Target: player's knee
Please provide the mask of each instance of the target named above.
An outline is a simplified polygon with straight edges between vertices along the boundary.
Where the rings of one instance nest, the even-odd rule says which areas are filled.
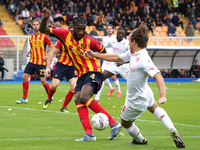
[[[84,104],[85,103],[86,103],[89,98],[89,97],[83,95],[83,96],[80,97],[80,102]]]
[[[22,78],[24,82],[25,81],[28,81],[28,77],[30,76],[24,74]]]
[[[81,103],[80,100],[80,98],[79,97],[75,97],[75,101],[74,99],[76,105]]]

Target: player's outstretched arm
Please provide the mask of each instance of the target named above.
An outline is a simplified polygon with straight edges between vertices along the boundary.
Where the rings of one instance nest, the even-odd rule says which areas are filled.
[[[84,57],[92,58],[95,58],[104,60],[114,62],[122,62],[124,61],[120,59],[119,55],[115,54],[108,54],[96,53],[90,50],[86,51],[85,50]]]
[[[48,20],[50,16],[50,12],[45,6],[42,11],[44,16],[44,17],[41,22],[40,26],[39,31],[48,35],[50,35],[50,30],[47,26],[47,20]]]
[[[152,77],[156,80],[160,95],[159,102],[161,104],[162,104],[167,101],[166,96],[166,90],[164,80],[161,74],[159,72],[157,73]]]
[[[45,73],[45,77],[47,77],[51,70],[50,71],[50,66],[54,56],[59,50],[60,49],[58,49],[53,46],[51,51],[49,51],[48,55],[48,59],[46,68]]]

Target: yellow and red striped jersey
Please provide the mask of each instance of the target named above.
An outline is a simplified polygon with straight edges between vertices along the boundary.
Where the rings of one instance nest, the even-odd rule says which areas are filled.
[[[94,50],[98,52],[102,52],[104,50],[104,46],[98,40],[91,36],[87,34],[84,34],[83,38],[77,41],[73,38],[73,32],[65,29],[54,29],[50,28],[50,34],[56,37],[64,44],[65,52],[66,53],[68,53],[72,60],[73,64],[77,71],[79,77],[86,73],[91,71],[102,72],[101,67],[100,61],[99,60],[95,58],[91,58],[85,57],[83,55],[85,51],[90,50]]]
[[[46,61],[44,60],[43,59],[43,58],[46,54],[45,43],[49,45],[49,47],[52,47],[53,45],[48,36],[42,33],[38,34],[40,35],[33,35],[35,34],[30,35],[29,39],[31,48],[31,57],[29,62],[34,63],[32,64],[42,65],[46,65]]]
[[[58,40],[56,43],[56,47],[55,45],[56,48],[61,50],[61,52],[60,56],[58,60],[58,62],[64,65],[70,66],[74,66],[73,65],[68,55],[64,52],[65,50],[65,49],[62,43],[60,43],[62,42]]]

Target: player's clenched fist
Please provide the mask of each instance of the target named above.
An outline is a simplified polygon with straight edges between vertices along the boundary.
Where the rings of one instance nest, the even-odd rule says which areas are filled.
[[[46,17],[50,17],[50,12],[45,6],[42,11],[42,12],[45,18]]]

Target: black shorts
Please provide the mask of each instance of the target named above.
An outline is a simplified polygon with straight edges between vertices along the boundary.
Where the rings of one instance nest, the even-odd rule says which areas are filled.
[[[25,73],[32,75],[35,74],[35,70],[36,71],[38,76],[40,77],[44,77],[46,68],[46,65],[37,65],[30,62],[26,65],[24,72]]]
[[[75,93],[76,93],[82,89],[83,85],[89,85],[93,87],[93,91],[94,93],[92,94],[97,94],[97,93],[99,90],[103,81],[104,75],[102,73],[98,72],[95,72],[91,71],[93,72],[88,72],[83,75],[80,77],[78,77],[77,84],[75,89]]]
[[[77,73],[73,66],[69,66],[61,64],[62,63],[57,62],[56,67],[54,72],[53,77],[57,79],[62,80],[64,75],[66,75],[66,78],[68,82],[71,78],[77,77]]]

